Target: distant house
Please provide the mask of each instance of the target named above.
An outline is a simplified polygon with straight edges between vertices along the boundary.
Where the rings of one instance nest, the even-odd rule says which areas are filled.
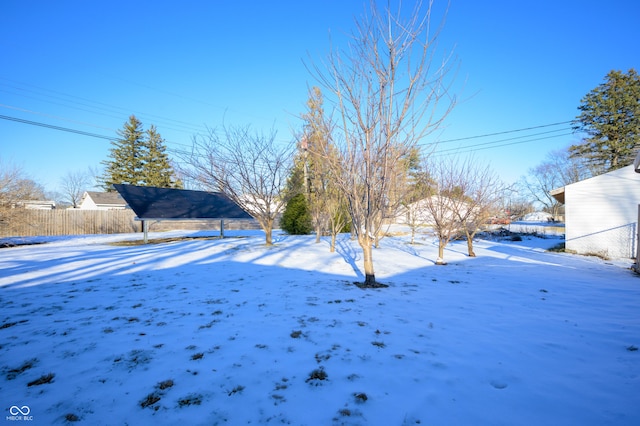
[[[100,192],[86,191],[83,196],[80,203],[79,208],[86,210],[121,210],[127,208],[127,204],[120,194],[117,192]]]
[[[615,258],[635,258],[638,226],[638,206],[640,202],[640,174],[634,171],[634,165],[626,167],[553,190],[549,192],[554,198],[565,205],[565,246],[566,250],[582,254],[589,254]]]
[[[436,212],[439,220],[453,222],[457,219],[455,209],[459,209],[459,214],[466,215],[470,207],[468,203],[457,201],[445,196],[433,196],[428,199],[419,200],[406,206],[401,206],[395,214],[395,223],[402,224],[420,224],[424,226],[432,226],[436,221],[431,212],[432,208]]]
[[[30,210],[51,210],[56,208],[56,204],[55,201],[47,200],[22,200],[15,203],[14,206],[16,208],[22,208]]]

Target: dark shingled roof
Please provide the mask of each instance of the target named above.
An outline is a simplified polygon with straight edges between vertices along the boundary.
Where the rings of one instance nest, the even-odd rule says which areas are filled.
[[[133,210],[139,219],[253,219],[250,215],[222,193],[165,188],[149,187],[121,184],[113,184],[115,188]]]

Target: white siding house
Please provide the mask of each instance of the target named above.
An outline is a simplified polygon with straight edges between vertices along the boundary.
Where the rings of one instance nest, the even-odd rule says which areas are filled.
[[[49,200],[23,200],[15,203],[14,207],[22,207],[28,210],[51,210],[56,208],[56,204],[55,201]]]
[[[636,254],[638,207],[640,203],[640,174],[633,171],[635,166],[631,165],[620,169],[553,190],[551,194],[559,201],[565,204],[565,249],[580,254],[593,254],[613,258],[633,258]]]
[[[121,210],[127,208],[127,204],[120,194],[116,192],[98,192],[86,191],[83,196],[80,203],[79,208],[86,210]]]

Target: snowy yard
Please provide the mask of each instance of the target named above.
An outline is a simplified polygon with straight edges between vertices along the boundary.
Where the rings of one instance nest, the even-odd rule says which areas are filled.
[[[476,244],[477,259],[465,257],[465,242],[450,243],[446,252],[447,266],[434,266],[438,244],[424,237],[412,247],[406,237],[388,237],[374,253],[377,279],[391,287],[364,291],[352,284],[363,278],[358,245],[343,235],[337,253],[329,254],[327,241],[314,245],[314,237],[276,236],[276,246],[267,248],[262,234],[226,232],[233,238],[172,241],[146,245],[112,245],[117,240],[141,238],[141,234],[55,238],[44,244],[0,249],[0,400],[6,421],[27,415],[36,424],[150,424],[443,425],[639,425],[640,416],[640,278],[629,271],[630,260],[609,261],[544,251],[561,240],[528,238],[521,242],[480,240]],[[182,231],[149,236],[207,235]]]

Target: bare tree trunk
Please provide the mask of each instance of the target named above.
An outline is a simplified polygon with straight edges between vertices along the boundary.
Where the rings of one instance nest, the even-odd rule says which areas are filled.
[[[467,230],[466,234],[468,251],[468,255],[471,257],[476,257],[476,255],[473,248],[473,242],[474,234],[476,233],[471,233]]]
[[[319,243],[321,239],[322,230],[320,226],[316,227],[316,236],[315,243]]]
[[[447,242],[443,239],[439,239],[438,248],[438,257],[436,261],[437,266],[438,265],[446,265],[446,263],[444,260],[444,249],[446,245]]]
[[[335,252],[336,236],[336,234],[334,233],[332,233],[331,237],[330,252],[333,253]]]
[[[364,267],[365,279],[363,287],[375,287],[376,285],[372,251],[373,247],[373,239],[369,237],[365,236],[361,236],[358,240],[363,252]]]
[[[272,227],[270,226],[264,229],[265,235],[265,243],[267,246],[271,246],[272,244]]]
[[[273,220],[263,219],[259,219],[258,222],[265,233],[265,246],[269,246],[273,245],[272,240],[273,225],[274,221]]]

